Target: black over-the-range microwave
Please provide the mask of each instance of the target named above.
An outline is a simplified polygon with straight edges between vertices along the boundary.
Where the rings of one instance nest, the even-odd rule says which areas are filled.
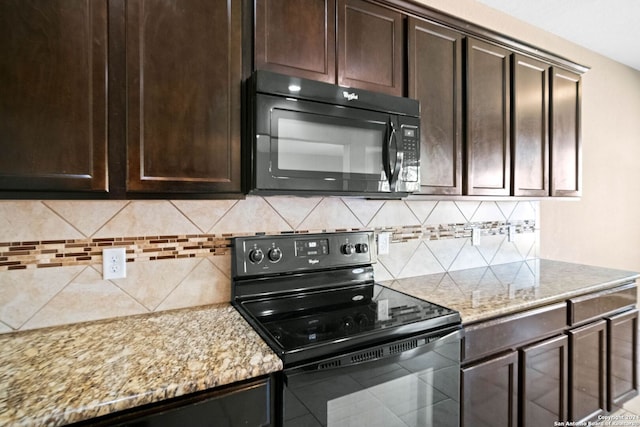
[[[418,190],[420,186],[420,105],[416,100],[345,87],[258,70],[252,75],[245,87],[245,115],[246,119],[245,150],[247,177],[250,193],[266,195],[286,194],[297,195],[349,195],[399,198]]]

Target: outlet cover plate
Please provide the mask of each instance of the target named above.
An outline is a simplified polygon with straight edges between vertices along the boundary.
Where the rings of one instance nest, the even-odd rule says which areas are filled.
[[[472,246],[476,246],[480,245],[481,235],[481,229],[479,228],[472,228],[471,244]]]
[[[103,250],[103,279],[107,280],[110,279],[117,279],[126,278],[126,248],[109,248]]]
[[[377,250],[377,254],[380,255],[384,255],[389,254],[390,248],[391,233],[387,232],[383,232],[378,234],[377,245],[378,245]]]

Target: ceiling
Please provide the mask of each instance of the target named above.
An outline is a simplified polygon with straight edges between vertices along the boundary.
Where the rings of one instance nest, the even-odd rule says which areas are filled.
[[[584,47],[636,69],[640,71],[640,1],[636,0],[477,0],[477,1]]]

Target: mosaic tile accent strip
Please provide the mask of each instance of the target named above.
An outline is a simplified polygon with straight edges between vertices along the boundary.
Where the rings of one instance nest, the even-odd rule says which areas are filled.
[[[98,264],[102,264],[102,249],[110,247],[126,247],[127,262],[152,261],[171,259],[203,257],[229,254],[232,237],[265,233],[227,233],[218,235],[214,234],[165,235],[59,240],[8,242],[0,242],[0,271]],[[535,221],[496,221],[452,224],[394,227],[379,227],[370,229],[377,233],[388,232],[392,234],[392,242],[397,243],[419,239],[426,240],[436,240],[469,238],[473,228],[479,228],[482,235],[506,235],[510,226],[514,227],[517,234],[535,232]],[[336,229],[284,231],[280,233],[306,234],[320,232],[362,231],[362,228],[340,228]]]
[[[227,254],[230,244],[230,236],[202,235],[175,235],[173,236],[150,236],[83,239],[53,241],[0,243],[0,271],[33,268],[59,267],[64,266],[97,264],[102,262],[102,249],[110,247],[126,247],[127,262],[150,260],[173,259]]]

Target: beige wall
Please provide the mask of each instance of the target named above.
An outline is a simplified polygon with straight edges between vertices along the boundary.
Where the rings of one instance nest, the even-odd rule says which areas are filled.
[[[551,258],[640,271],[640,168],[637,163],[640,156],[640,72],[594,55],[591,64],[592,68],[583,78],[583,93],[583,196],[579,202],[541,202],[542,255]]]
[[[578,201],[543,201],[540,206],[541,256],[554,259],[640,271],[640,72],[620,64],[488,7],[473,0],[421,0],[422,3],[472,22],[495,30],[590,67],[590,71],[583,76],[582,112],[583,116],[583,197]]]

